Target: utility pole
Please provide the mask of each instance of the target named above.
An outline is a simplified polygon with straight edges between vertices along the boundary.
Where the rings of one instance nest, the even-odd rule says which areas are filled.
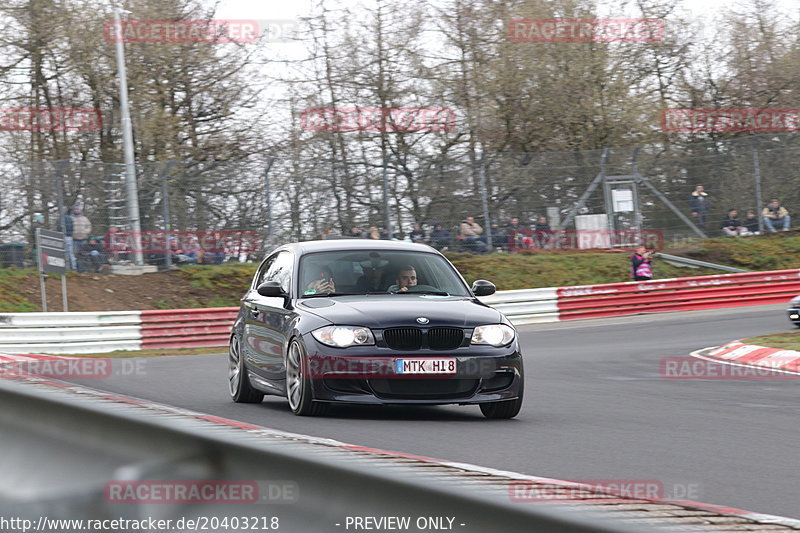
[[[116,54],[120,91],[120,107],[126,179],[126,199],[128,218],[128,227],[132,234],[134,263],[139,266],[144,264],[141,241],[141,232],[138,197],[131,122],[129,109],[127,80],[120,14],[123,10],[114,6],[113,11],[116,33]]]

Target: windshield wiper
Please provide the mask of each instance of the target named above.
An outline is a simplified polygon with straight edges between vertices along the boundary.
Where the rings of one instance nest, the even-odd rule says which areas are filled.
[[[450,296],[450,294],[446,292],[442,291],[425,290],[415,291],[398,291],[400,290],[391,292],[391,294],[414,294],[431,295],[446,296]]]
[[[303,298],[324,297],[335,296],[340,296],[355,295],[355,293],[330,292],[321,292],[319,293],[309,294],[305,294],[300,297]]]

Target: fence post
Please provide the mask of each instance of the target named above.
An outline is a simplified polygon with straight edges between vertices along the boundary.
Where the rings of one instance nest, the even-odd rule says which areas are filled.
[[[165,240],[165,265],[167,269],[171,269],[172,264],[170,236],[171,228],[171,219],[169,205],[169,194],[167,180],[167,176],[174,165],[175,161],[169,160],[165,168],[161,173],[160,177],[161,181],[162,197],[162,211],[164,220]]]
[[[479,185],[481,197],[482,208],[485,226],[484,230],[487,241],[487,252],[492,252],[493,244],[491,228],[491,221],[489,217],[488,196],[487,191],[485,167],[485,159],[486,155],[483,151],[479,160]]]
[[[764,232],[764,223],[760,213],[762,206],[762,200],[760,160],[758,147],[759,143],[759,136],[753,136],[752,153],[754,169],[755,187],[755,194],[756,204],[755,208],[758,219],[759,229],[760,234]]]
[[[271,186],[269,174],[275,161],[274,157],[268,158],[266,167],[264,171],[266,208],[267,214],[267,244],[265,251],[269,252],[271,250],[274,240],[273,218],[271,198]]]
[[[384,157],[382,174],[383,184],[383,199],[386,229],[391,240],[393,233],[391,223],[391,219],[389,207],[389,196],[388,173],[388,164],[392,156],[388,155]]]

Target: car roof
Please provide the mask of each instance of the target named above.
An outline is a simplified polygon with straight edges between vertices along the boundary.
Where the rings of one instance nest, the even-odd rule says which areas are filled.
[[[402,251],[410,251],[434,253],[439,253],[433,248],[425,244],[413,243],[402,241],[381,240],[350,238],[342,239],[318,240],[284,244],[272,251],[288,250],[298,255],[315,252],[328,251],[369,250]]]

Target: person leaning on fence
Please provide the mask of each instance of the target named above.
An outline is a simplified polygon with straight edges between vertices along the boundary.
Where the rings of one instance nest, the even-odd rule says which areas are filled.
[[[653,276],[651,263],[652,259],[652,252],[643,247],[639,247],[631,257],[631,276],[634,281],[646,281],[651,280]]]
[[[762,214],[766,228],[771,232],[775,232],[777,231],[775,226],[782,225],[782,231],[788,231],[791,223],[791,218],[787,210],[780,203],[778,199],[772,199],[768,205],[763,209]]]
[[[750,234],[746,227],[742,225],[738,219],[738,213],[736,209],[730,209],[727,213],[726,218],[723,219],[720,225],[720,228],[725,235],[732,236],[741,236]]]
[[[710,210],[710,204],[708,196],[702,185],[697,185],[691,196],[691,201],[690,206],[692,215],[696,220],[698,226],[702,231],[706,230],[707,217]]]

